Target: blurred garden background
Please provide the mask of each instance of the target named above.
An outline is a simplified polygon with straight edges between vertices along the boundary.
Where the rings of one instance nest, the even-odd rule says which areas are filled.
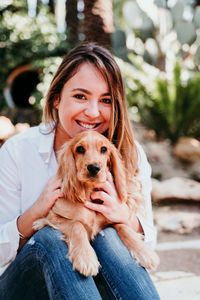
[[[159,232],[198,236],[200,232],[200,77],[200,1],[196,0],[73,0],[0,0],[0,144],[4,143],[7,138],[41,122],[42,110],[49,84],[64,55],[73,47],[81,41],[95,41],[110,49],[117,61],[122,72],[126,89],[129,114],[132,121],[135,135],[144,148],[152,167],[152,182],[153,186],[152,195],[155,223]],[[186,271],[183,266],[181,271]]]

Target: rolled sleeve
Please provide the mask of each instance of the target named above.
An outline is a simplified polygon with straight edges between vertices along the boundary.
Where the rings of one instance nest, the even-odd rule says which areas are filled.
[[[153,215],[152,211],[151,192],[152,188],[151,173],[151,167],[148,161],[145,153],[143,149],[139,143],[136,143],[138,151],[138,165],[139,171],[137,177],[140,181],[142,185],[142,191],[145,203],[145,216],[141,215],[142,214],[137,214],[138,220],[139,220],[144,232],[144,239],[145,243],[149,245],[151,248],[155,248],[157,239],[157,231],[153,223]]]
[[[14,259],[16,257],[17,251],[19,244],[19,235],[17,227],[17,218],[15,218],[15,219],[11,221],[6,223],[7,224],[0,225],[0,239],[1,243],[0,260],[0,267],[4,267],[11,263]]]

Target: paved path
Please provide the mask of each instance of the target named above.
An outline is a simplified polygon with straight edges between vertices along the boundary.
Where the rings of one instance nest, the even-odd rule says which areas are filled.
[[[156,271],[151,273],[151,276],[158,290],[161,300],[200,300],[200,227],[193,232],[189,234],[182,234],[159,232],[158,237],[157,253],[159,254],[161,261],[160,265]]]
[[[177,272],[173,271],[175,272],[157,272],[153,279],[157,288],[158,292],[160,296],[161,300],[199,300],[200,298],[200,276],[196,276],[196,275],[192,273]]]

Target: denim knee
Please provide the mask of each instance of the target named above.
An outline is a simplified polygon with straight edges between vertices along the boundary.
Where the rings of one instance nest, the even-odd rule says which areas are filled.
[[[35,258],[40,260],[43,257],[49,256],[48,257],[61,255],[65,258],[66,258],[68,250],[68,248],[66,244],[62,239],[62,234],[60,231],[56,230],[51,227],[46,226],[37,232],[31,237],[22,250],[27,251],[35,252]]]
[[[120,238],[116,230],[112,227],[107,227],[99,233],[95,239],[92,243],[93,246],[98,255],[98,256],[105,253],[107,257],[116,263],[116,261],[120,262],[121,261],[123,265],[129,264],[130,260],[132,261],[133,259],[129,251],[123,243]]]
[[[142,267],[136,263],[130,252],[123,243],[120,238],[116,230],[112,227],[108,227],[99,233],[93,242],[93,246],[96,252],[101,265],[100,271],[101,275],[105,282],[112,292],[114,296],[118,299],[156,300],[160,299],[150,277],[147,271]]]
[[[68,249],[66,244],[62,239],[62,234],[58,231],[50,227],[45,227],[34,234],[21,250],[14,261],[5,272],[0,279],[0,299],[22,299],[28,299],[32,300],[39,299],[52,299],[56,300],[67,299],[80,299],[87,300],[89,299],[100,300],[101,298],[92,277],[85,277],[73,270],[71,262],[66,258]]]
[[[28,242],[27,244],[32,245],[36,244],[34,243],[39,243],[49,250],[50,247],[57,247],[59,242],[59,244],[63,244],[62,238],[63,236],[61,232],[52,228],[53,227],[46,226],[44,227],[34,234]]]

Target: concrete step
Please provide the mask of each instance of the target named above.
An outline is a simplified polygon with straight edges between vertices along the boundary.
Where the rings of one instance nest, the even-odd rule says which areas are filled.
[[[191,239],[191,236],[185,236],[185,240],[183,240],[183,236],[181,236],[179,241],[171,241],[162,242],[158,243],[156,250],[160,257],[161,263],[157,271],[153,272],[150,274],[153,281],[154,282],[160,296],[161,300],[200,300],[200,239]],[[169,235],[169,239],[171,238]]]

